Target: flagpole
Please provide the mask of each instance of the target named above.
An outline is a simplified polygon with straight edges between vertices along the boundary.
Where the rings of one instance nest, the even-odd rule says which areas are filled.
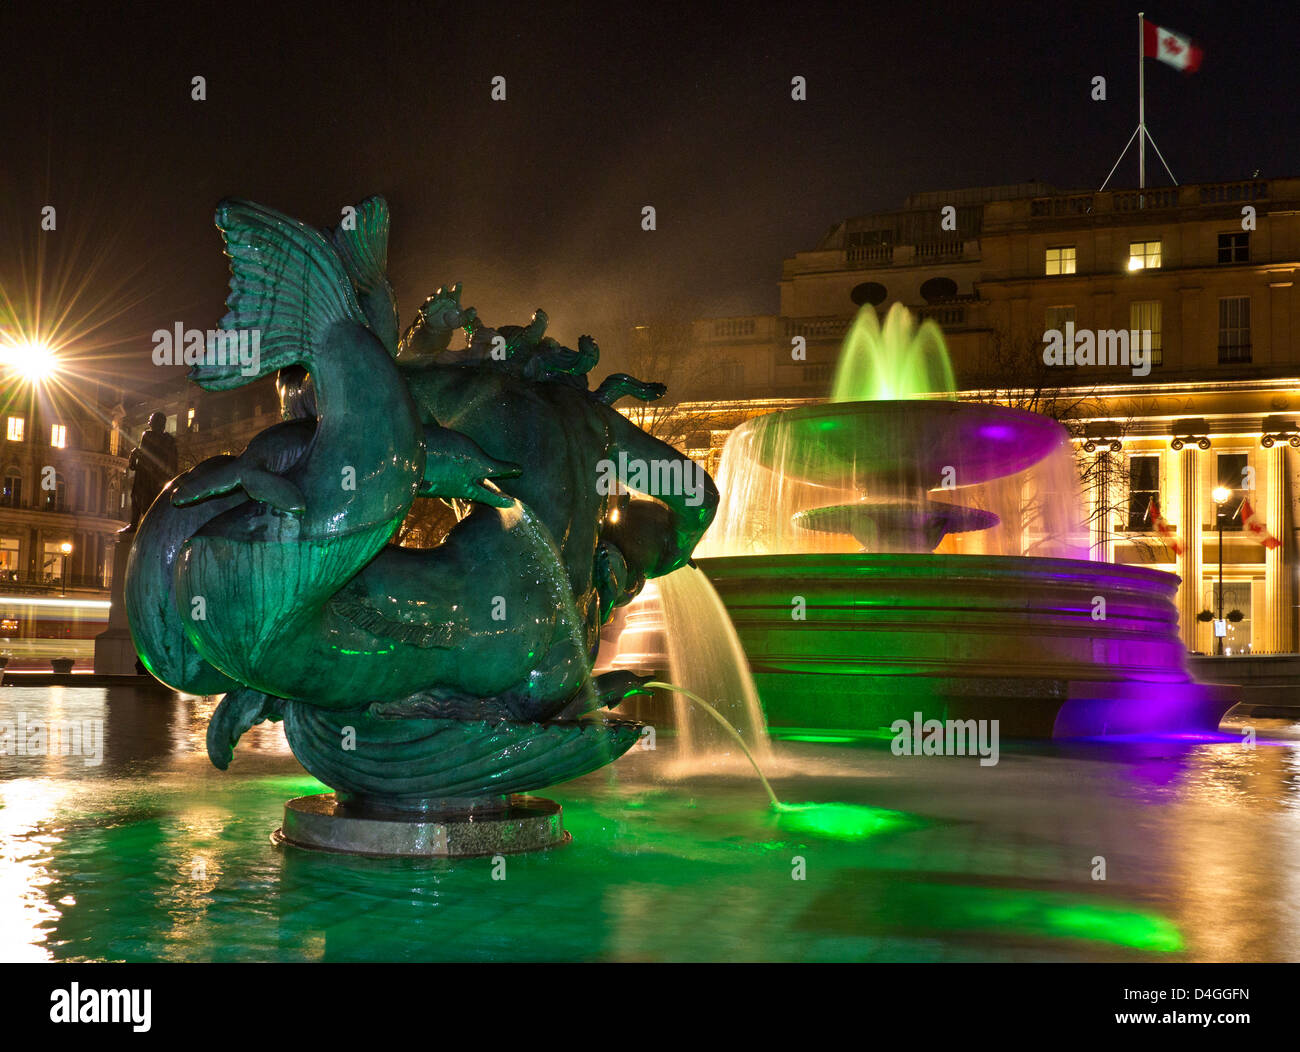
[[[1139,47],[1138,51],[1139,67],[1139,127],[1138,131],[1139,143],[1139,188],[1145,188],[1145,145],[1146,135],[1144,113],[1145,104],[1144,89],[1144,13],[1140,11],[1138,15],[1139,29]]]

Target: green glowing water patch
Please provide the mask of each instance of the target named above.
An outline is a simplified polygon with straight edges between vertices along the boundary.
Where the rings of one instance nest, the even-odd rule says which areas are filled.
[[[841,870],[823,903],[837,902],[838,911],[810,918],[805,927],[834,929],[836,934],[920,936],[929,933],[957,933],[987,944],[989,938],[1084,941],[1144,952],[1171,953],[1185,949],[1180,929],[1163,916],[1119,904],[1092,901],[1067,893],[1030,888],[1009,888],[933,883],[898,876],[881,885],[878,872]]]
[[[918,817],[901,812],[867,806],[842,803],[783,803],[777,809],[779,827],[786,832],[810,834],[840,840],[857,841],[895,831],[919,828],[923,823]]]
[[[848,743],[857,740],[855,737],[827,735],[800,735],[794,734],[781,736],[781,740],[806,742],[815,743]]]
[[[246,779],[243,784],[246,788],[258,791],[264,790],[283,796],[286,800],[295,797],[328,793],[332,791],[329,787],[311,776],[302,775],[271,776]]]
[[[786,727],[768,726],[769,737],[775,740],[815,743],[843,744],[881,740],[889,741],[896,737],[896,732],[887,727],[864,728],[860,729],[853,728]]]
[[[1162,916],[1117,906],[1098,905],[1057,893],[1004,889],[949,887],[930,885],[923,897],[928,907],[935,909],[935,923],[950,928],[984,929],[994,927],[1037,936],[1092,940],[1146,951],[1173,952],[1183,949],[1183,941],[1177,928]]]

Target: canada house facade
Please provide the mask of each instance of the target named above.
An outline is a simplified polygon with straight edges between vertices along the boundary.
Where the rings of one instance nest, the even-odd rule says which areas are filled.
[[[960,396],[1017,403],[1010,391],[1036,385],[1060,406],[1080,463],[1092,559],[1150,566],[1178,574],[1180,631],[1188,650],[1213,653],[1220,598],[1225,619],[1224,653],[1289,653],[1298,650],[1296,501],[1300,491],[1300,300],[1300,177],[1108,192],[1061,192],[1040,183],[912,195],[899,211],[855,217],[836,223],[815,247],[783,261],[779,315],[699,319],[692,326],[690,358],[709,362],[717,383],[683,391],[683,408],[698,421],[685,444],[712,468],[727,434],[744,417],[827,397],[843,336],[862,303],[883,312],[896,302],[943,328]],[[1059,356],[1061,344],[1080,355]]]

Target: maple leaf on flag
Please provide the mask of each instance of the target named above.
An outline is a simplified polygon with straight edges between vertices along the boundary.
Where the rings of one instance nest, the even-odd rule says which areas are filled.
[[[1187,37],[1143,19],[1143,56],[1160,60],[1186,73],[1198,71],[1203,55],[1202,49]]]

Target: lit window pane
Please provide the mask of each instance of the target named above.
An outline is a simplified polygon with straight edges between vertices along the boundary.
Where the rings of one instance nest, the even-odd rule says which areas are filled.
[[[1162,240],[1129,243],[1129,270],[1161,268],[1162,264]]]
[[[1046,249],[1045,258],[1045,272],[1047,276],[1053,276],[1076,273],[1076,246],[1060,246]]]

